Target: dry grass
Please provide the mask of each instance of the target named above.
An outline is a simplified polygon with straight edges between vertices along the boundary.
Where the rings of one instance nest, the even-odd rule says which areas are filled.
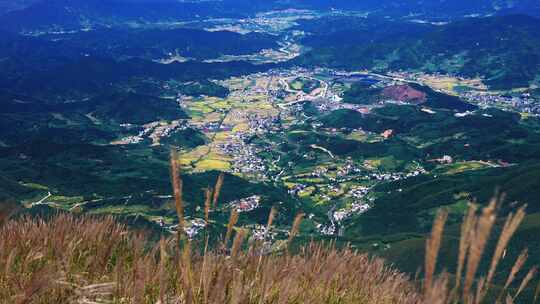
[[[433,285],[433,278],[435,271],[437,259],[439,252],[445,223],[447,219],[447,213],[443,212],[440,212],[435,220],[432,230],[431,237],[427,239],[426,246],[425,270],[424,289],[424,293],[427,298],[429,298],[433,295],[429,294],[435,290],[436,290]]]
[[[214,252],[200,254],[191,250],[191,246],[184,246],[181,252],[173,239],[164,239],[154,246],[148,246],[144,239],[110,218],[77,217],[70,215],[59,215],[47,221],[29,218],[8,221],[0,230],[0,299],[4,299],[3,303],[223,303],[420,303],[421,298],[408,278],[385,264],[383,260],[356,253],[349,249],[338,250],[314,244],[304,248],[299,255],[274,254],[261,257],[250,251],[240,250],[248,231],[242,230],[235,236],[230,255]]]
[[[427,240],[426,252],[424,290],[425,299],[427,303],[463,303],[467,304],[480,303],[513,303],[535,276],[537,272],[536,266],[529,270],[516,291],[513,295],[510,287],[517,275],[522,269],[527,259],[528,255],[526,250],[519,256],[507,276],[506,283],[499,293],[498,297],[488,296],[499,264],[504,255],[510,240],[525,217],[525,207],[518,209],[516,213],[510,213],[507,218],[500,234],[486,274],[478,274],[479,265],[483,258],[490,255],[486,250],[489,239],[493,237],[492,231],[497,219],[497,210],[503,200],[503,196],[497,196],[478,214],[478,207],[472,203],[464,218],[462,224],[455,283],[450,284],[449,276],[446,272],[440,273],[434,281],[432,276],[436,266],[439,248],[442,241],[444,225],[447,213],[441,212],[435,221],[431,237]]]
[[[224,175],[222,172],[218,177],[217,182],[216,180],[215,190],[213,198],[213,207],[216,208],[217,208],[219,198],[224,181]]]
[[[178,226],[178,235],[179,240],[185,233],[184,229],[185,225],[184,218],[183,190],[183,182],[180,176],[180,165],[178,161],[178,156],[176,150],[171,150],[170,165],[171,175],[171,179],[174,196],[177,215],[179,221]]]
[[[20,207],[15,203],[11,201],[7,201],[5,202],[0,202],[0,226]]]
[[[210,217],[211,204],[213,189],[210,187],[209,187],[205,189],[205,205],[204,209],[205,219],[206,225],[208,225]]]
[[[227,227],[225,238],[223,244],[225,247],[227,246],[229,241],[232,236],[233,231],[234,227],[237,223],[239,218],[239,214],[237,210],[234,208],[232,208],[229,220]]]

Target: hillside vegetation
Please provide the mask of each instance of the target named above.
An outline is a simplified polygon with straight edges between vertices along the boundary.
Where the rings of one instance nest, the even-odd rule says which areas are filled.
[[[385,20],[371,19],[366,20],[355,18],[329,18],[306,22],[298,28],[306,28],[313,34],[304,38],[303,43],[313,49],[297,59],[297,63],[305,66],[318,65],[345,69],[416,70],[434,73],[446,73],[457,74],[469,77],[483,77],[487,85],[494,89],[509,89],[519,87],[528,87],[540,72],[540,41],[536,33],[540,30],[540,20],[533,17],[520,15],[480,18],[470,18],[442,25],[430,25],[399,21],[389,22]],[[327,28],[331,31],[322,31]]]
[[[277,255],[261,256],[253,252],[239,250],[241,238],[237,237],[229,254],[216,252],[191,252],[187,245],[181,252],[177,250],[173,239],[164,239],[157,245],[149,244],[147,240],[109,218],[78,218],[63,215],[46,221],[27,218],[7,223],[0,232],[3,251],[0,260],[1,275],[0,282],[0,299],[12,299],[19,303],[245,303],[419,303],[419,297],[406,276],[385,265],[383,261],[347,250],[339,251],[318,246],[307,247],[304,252],[296,255]]]

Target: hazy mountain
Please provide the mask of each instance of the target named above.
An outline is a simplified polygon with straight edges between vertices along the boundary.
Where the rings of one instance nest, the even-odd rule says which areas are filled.
[[[256,53],[264,49],[277,48],[276,37],[267,34],[255,33],[241,34],[229,31],[208,31],[196,29],[181,28],[166,30],[154,29],[142,30],[103,29],[64,35],[52,35],[58,47],[83,49],[90,53],[96,53],[103,56],[118,57],[140,57],[154,60],[168,57],[172,54],[180,54],[185,57],[200,59],[213,59],[225,55],[243,55]]]
[[[18,10],[25,8],[39,1],[40,0],[0,0],[0,15],[11,11]]]
[[[127,1],[71,0],[49,0],[39,2],[22,10],[11,12],[4,16],[0,21],[4,28],[12,30],[33,30],[45,28],[59,28],[68,29],[91,25],[110,24],[129,21],[152,21],[172,19],[173,20],[192,19],[196,17],[226,16],[214,3],[185,3],[167,0],[150,3],[146,1]]]
[[[374,0],[358,1],[336,0],[298,0],[293,2],[296,6],[302,5],[308,7],[323,9],[333,8],[342,9],[350,9],[374,11],[384,14],[415,15],[433,17],[456,16],[472,14],[486,14],[515,12],[521,12],[538,13],[540,10],[540,2],[533,0],[520,0],[516,1],[496,0],[477,0],[473,1],[465,0],[454,0],[450,1],[444,0],[416,0],[408,1]]]
[[[245,0],[199,1],[187,1],[165,0],[156,1],[138,0],[43,0],[39,2],[31,1],[20,1],[13,3],[4,2],[0,4],[0,12],[12,11],[0,18],[0,24],[2,28],[16,31],[32,31],[46,28],[67,29],[78,28],[93,25],[107,25],[130,22],[147,22],[188,20],[217,17],[238,17],[252,15],[258,12],[276,9],[286,9],[290,8],[324,10],[338,9],[345,10],[357,10],[377,15],[399,17],[436,19],[441,18],[445,19],[473,15],[479,15],[483,16],[495,14],[524,13],[532,15],[540,15],[540,2],[533,0],[518,0],[514,1],[492,0],[479,0],[475,1],[457,0],[453,1],[439,0],[416,1],[370,0],[361,1],[339,0],[292,0],[288,1],[266,0],[249,1]]]

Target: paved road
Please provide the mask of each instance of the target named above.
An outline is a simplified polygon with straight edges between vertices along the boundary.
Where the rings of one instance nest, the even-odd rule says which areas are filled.
[[[34,206],[41,205],[45,204],[45,201],[52,196],[52,193],[50,192],[48,192],[48,194],[40,200],[31,204],[31,206]]]

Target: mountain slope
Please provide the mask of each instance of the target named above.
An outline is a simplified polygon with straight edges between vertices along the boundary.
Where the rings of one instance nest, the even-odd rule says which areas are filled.
[[[96,117],[101,117],[105,119],[112,119],[122,123],[128,123],[141,124],[161,120],[172,120],[189,117],[182,110],[175,100],[171,100],[130,93],[115,93],[113,94],[106,94],[94,98],[86,103],[91,105],[89,110],[95,113]]]
[[[0,15],[13,11],[23,9],[34,4],[40,0],[0,0]]]
[[[370,25],[368,20],[359,23],[354,27],[345,31],[336,30],[327,34],[318,32],[317,28],[324,28],[325,22],[318,21],[313,34],[304,39],[304,43],[313,49],[296,60],[298,64],[309,66],[313,64],[348,69],[356,69],[397,70],[401,69],[458,74],[468,77],[482,76],[488,85],[496,89],[505,89],[528,86],[540,73],[540,38],[537,34],[540,30],[540,19],[521,15],[510,15],[485,18],[474,18],[458,21],[442,26],[417,25],[405,24],[411,30],[403,31],[398,21],[386,26],[389,30],[377,36],[379,23]]]
[[[154,60],[165,58],[175,54],[194,59],[214,59],[224,55],[243,55],[256,53],[264,49],[277,48],[276,37],[265,34],[257,33],[240,34],[228,31],[209,31],[186,28],[176,29],[151,29],[141,30],[133,29],[129,30],[123,29],[102,29],[86,32],[71,33],[63,35],[50,35],[43,38],[53,40],[59,49],[79,49],[89,53],[115,58],[122,58],[139,57]]]
[[[226,13],[218,10],[215,3],[209,2],[197,3],[168,0],[158,1],[133,1],[111,0],[107,1],[93,0],[48,0],[39,2],[21,10],[11,12],[2,17],[0,21],[2,28],[17,31],[29,31],[54,28],[61,29],[77,29],[86,26],[121,23],[132,21],[183,20],[193,19],[197,17],[209,17],[216,16],[226,17]]]

